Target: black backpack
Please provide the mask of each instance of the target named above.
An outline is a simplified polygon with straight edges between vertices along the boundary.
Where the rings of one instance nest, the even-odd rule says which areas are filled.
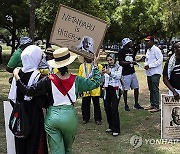
[[[15,137],[20,138],[25,138],[29,135],[30,129],[30,123],[29,118],[24,108],[24,101],[18,101],[18,99],[14,105],[9,121],[9,127],[12,132],[13,133]]]

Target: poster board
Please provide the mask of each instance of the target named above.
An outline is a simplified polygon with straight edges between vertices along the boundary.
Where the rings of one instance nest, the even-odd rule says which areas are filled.
[[[165,139],[176,140],[180,140],[180,100],[178,101],[175,100],[173,96],[170,96],[162,94],[161,97],[161,104],[162,108],[161,113],[161,138]]]
[[[63,5],[60,5],[55,19],[50,38],[51,43],[61,47],[66,47],[71,51],[78,54],[91,59],[94,57],[93,55],[98,53],[100,49],[102,43],[107,29],[107,23],[104,21],[98,18],[85,13]]]
[[[6,136],[7,152],[7,154],[16,154],[15,147],[15,143],[14,136],[10,129],[9,128],[9,121],[12,110],[12,107],[9,101],[3,101],[4,111],[5,126]]]

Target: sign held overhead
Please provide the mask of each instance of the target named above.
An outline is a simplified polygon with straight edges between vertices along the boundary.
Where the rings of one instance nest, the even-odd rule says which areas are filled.
[[[50,42],[61,47],[66,47],[71,51],[78,54],[90,59],[94,58],[94,54],[97,54],[99,51],[105,35],[107,28],[107,23],[104,21],[98,18],[85,13],[63,5],[60,5],[59,9],[56,16],[52,31],[51,33]]]

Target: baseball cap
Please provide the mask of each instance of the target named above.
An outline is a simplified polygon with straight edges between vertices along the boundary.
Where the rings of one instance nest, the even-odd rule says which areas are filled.
[[[132,41],[132,40],[128,38],[124,38],[122,41],[122,45],[123,47],[127,44]]]
[[[147,36],[145,39],[145,41],[153,40],[155,39],[151,36]]]
[[[32,43],[32,39],[28,37],[21,37],[20,40],[20,45],[24,45],[28,43]]]

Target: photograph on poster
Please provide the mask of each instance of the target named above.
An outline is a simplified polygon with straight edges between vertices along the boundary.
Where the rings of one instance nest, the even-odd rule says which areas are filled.
[[[164,139],[176,139],[180,140],[180,99],[179,101],[175,100],[173,96],[163,95],[165,94],[161,95],[161,128],[161,137]]]
[[[170,122],[170,126],[180,126],[180,107],[174,107],[172,110],[171,117],[172,115],[172,120]]]

